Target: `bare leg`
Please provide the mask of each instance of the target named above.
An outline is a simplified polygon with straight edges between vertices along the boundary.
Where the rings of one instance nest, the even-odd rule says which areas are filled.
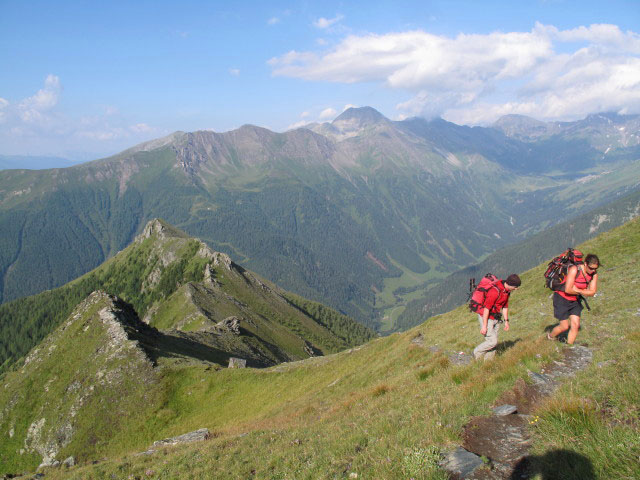
[[[558,325],[551,331],[550,336],[551,338],[555,338],[560,334],[566,331],[570,328],[569,325],[569,319],[565,319],[567,320],[560,320]]]
[[[580,325],[580,317],[576,315],[571,315],[570,318],[570,324],[571,322],[570,330],[568,335],[567,342],[569,344],[573,344],[577,336]]]

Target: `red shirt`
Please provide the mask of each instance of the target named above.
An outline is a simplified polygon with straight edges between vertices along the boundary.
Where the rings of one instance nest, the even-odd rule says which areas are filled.
[[[495,314],[501,312],[502,308],[508,308],[509,292],[505,289],[502,279],[494,284],[499,288],[490,288],[487,292],[484,304],[478,308],[477,314],[483,315],[485,308],[490,310],[489,319],[495,319]]]
[[[594,275],[589,275],[584,272],[582,268],[578,267],[578,271],[576,275],[574,283],[575,287],[582,289],[586,289]],[[568,294],[563,291],[557,291],[557,293],[564,298],[570,301],[577,301],[578,297],[577,295]]]

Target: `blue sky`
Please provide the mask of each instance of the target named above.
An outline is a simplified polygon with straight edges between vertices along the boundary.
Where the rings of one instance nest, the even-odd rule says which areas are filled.
[[[279,132],[315,121],[330,121],[347,106],[373,106],[391,119],[440,116],[456,123],[487,125],[506,113],[521,113],[543,120],[573,120],[601,110],[640,114],[640,1],[454,1],[324,2],[120,1],[0,1],[0,154],[55,155],[85,160],[113,154],[139,142],[180,130],[210,129],[223,132],[250,122]]]

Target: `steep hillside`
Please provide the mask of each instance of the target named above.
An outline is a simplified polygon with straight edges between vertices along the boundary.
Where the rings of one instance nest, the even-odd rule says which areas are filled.
[[[12,170],[0,171],[0,299],[4,302],[59,286],[91,270],[127,246],[151,218],[163,218],[264,277],[296,293],[334,307],[371,327],[380,328],[382,313],[397,306],[392,292],[396,286],[415,286],[473,264],[499,248],[526,238],[563,218],[575,216],[640,187],[640,157],[631,139],[639,132],[635,122],[625,118],[614,125],[592,122],[587,127],[564,128],[556,135],[527,140],[510,137],[496,128],[467,128],[440,120],[411,119],[394,123],[370,107],[348,110],[330,123],[278,133],[250,125],[228,132],[180,132],[136,146],[112,157],[69,168],[42,171]],[[617,132],[607,153],[589,141],[587,135],[605,139]]]
[[[46,468],[46,478],[264,478],[391,478],[446,479],[438,464],[443,453],[462,443],[463,428],[474,416],[490,414],[490,407],[505,401],[503,395],[517,385],[524,389],[544,367],[563,357],[564,345],[546,340],[544,331],[554,325],[549,291],[540,286],[544,264],[522,274],[523,285],[510,299],[511,331],[501,332],[498,357],[492,363],[465,363],[461,352],[470,352],[480,340],[476,318],[464,307],[432,319],[410,331],[373,340],[363,346],[333,355],[262,369],[237,370],[175,365],[163,371],[164,398],[139,412],[140,421],[117,433],[97,454],[86,443],[74,451],[67,447],[59,456],[74,455],[81,465],[71,468]],[[564,379],[557,393],[534,405],[527,427],[533,442],[527,458],[535,472],[552,472],[558,478],[637,478],[640,430],[640,330],[637,323],[640,305],[636,290],[640,275],[637,265],[640,260],[640,220],[635,220],[579,246],[584,251],[597,253],[602,261],[598,295],[591,302],[591,312],[585,312],[578,341],[588,345],[594,357],[584,370]],[[210,440],[178,447],[155,447],[155,452],[140,456],[154,441],[202,428],[210,429]],[[0,432],[8,432],[12,407],[9,400],[20,392],[18,372],[2,377]],[[23,444],[17,442],[2,452],[2,459],[12,458],[12,473],[35,467],[39,459],[13,453]],[[32,421],[31,416],[14,429],[13,436],[24,435]],[[33,385],[33,391],[44,392],[45,376]],[[495,478],[489,457],[483,475]]]
[[[548,261],[569,247],[585,241],[600,233],[623,224],[640,215],[640,192],[635,192],[611,203],[568,221],[563,222],[514,245],[506,247],[491,255],[478,264],[466,268],[452,274],[439,282],[423,286],[427,289],[420,297],[409,302],[393,321],[393,328],[397,331],[405,330],[421,323],[431,316],[446,312],[466,302],[468,295],[470,277],[478,280],[490,272],[504,278],[512,273],[524,271],[541,262]],[[406,294],[411,292],[401,291]]]
[[[60,288],[0,305],[0,363],[4,368],[25,354],[65,319],[76,305],[95,290],[102,290],[118,296],[132,304],[138,314],[150,325],[165,330],[171,329],[198,335],[194,340],[226,353],[225,362],[230,355],[247,359],[250,365],[267,365],[337,351],[366,341],[374,335],[370,330],[333,310],[308,302],[314,307],[304,308],[306,300],[298,299],[231,261],[227,255],[213,251],[202,242],[160,220],[152,220],[131,245],[93,271]]]

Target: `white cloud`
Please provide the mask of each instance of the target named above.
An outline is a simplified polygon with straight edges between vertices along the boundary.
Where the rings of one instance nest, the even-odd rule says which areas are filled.
[[[9,105],[9,102],[5,99],[1,97],[0,98],[0,123],[2,123],[5,121],[7,114],[5,110],[6,110]]]
[[[344,15],[338,14],[335,18],[329,19],[322,17],[314,21],[313,22],[313,26],[320,29],[326,29],[339,22],[344,19]]]
[[[57,105],[62,89],[59,78],[54,75],[50,74],[46,77],[44,86],[36,94],[21,101],[17,107],[17,112],[23,122],[37,125],[44,126],[52,122],[51,114],[47,113]]]
[[[308,80],[346,83],[379,82],[388,88],[408,91],[413,97],[397,105],[400,115],[438,115],[466,119],[466,123],[480,123],[494,121],[501,113],[524,113],[546,119],[573,119],[596,111],[613,110],[640,113],[640,90],[638,64],[640,60],[640,35],[634,32],[622,32],[616,25],[593,25],[564,31],[537,23],[530,32],[495,32],[488,34],[460,34],[455,37],[436,35],[420,30],[386,34],[349,35],[333,48],[325,51],[292,51],[270,60],[274,75],[292,77]]]
[[[272,17],[268,19],[267,22],[268,25],[274,25],[280,22],[280,19],[277,17]]]
[[[343,107],[342,112],[343,112],[350,108],[358,108],[358,106],[353,104],[347,104]]]
[[[314,122],[311,122],[307,120],[302,120],[297,122],[296,122],[288,126],[287,126],[286,130],[291,130],[304,127],[309,124]]]
[[[326,108],[320,112],[319,119],[322,120],[332,119],[336,116],[338,112],[333,108]]]
[[[155,129],[147,124],[145,123],[139,123],[129,127],[130,130],[135,133],[149,133],[154,131]]]
[[[236,68],[230,68],[229,71],[230,74],[234,76],[239,76],[240,74],[240,70]]]
[[[4,150],[22,154],[64,154],[61,145],[72,146],[73,150],[84,149],[104,152],[107,145],[113,145],[114,152],[135,142],[147,140],[152,136],[160,134],[159,130],[143,122],[133,124],[124,118],[115,105],[96,106],[100,111],[98,115],[75,118],[63,113],[59,108],[63,90],[62,83],[56,75],[50,74],[45,78],[43,87],[31,96],[14,102],[0,97],[0,144]]]

